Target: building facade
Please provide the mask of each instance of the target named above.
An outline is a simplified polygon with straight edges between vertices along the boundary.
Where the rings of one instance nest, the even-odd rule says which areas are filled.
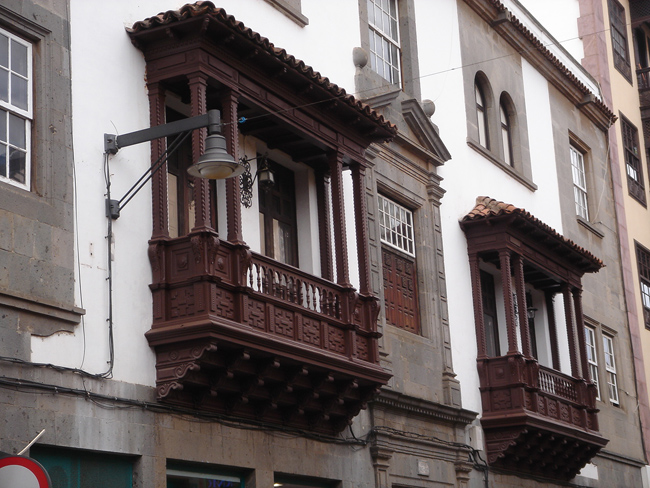
[[[2,369],[0,451],[19,452],[40,431],[44,431],[28,454],[45,465],[55,487],[110,486],[256,486],[319,487],[640,486],[644,458],[626,292],[619,242],[621,227],[607,154],[616,114],[595,80],[566,50],[550,48],[551,34],[517,2],[473,1],[364,0],[331,4],[312,0],[261,0],[183,3],[171,1],[120,2],[99,12],[93,1],[10,1],[0,8],[0,72],[8,81],[0,99],[1,250],[6,264],[0,282]],[[228,153],[248,168],[240,178],[207,180],[186,172],[208,148],[206,128],[130,146],[124,142],[133,131],[198,117],[214,109],[221,113],[217,129]]]

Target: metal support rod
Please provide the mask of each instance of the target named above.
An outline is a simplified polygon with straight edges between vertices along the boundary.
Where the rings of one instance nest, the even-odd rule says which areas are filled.
[[[104,134],[104,140],[105,152],[115,154],[121,148],[170,136],[183,132],[208,127],[210,133],[219,132],[221,124],[221,119],[219,110],[212,109],[205,114],[164,124],[117,136],[113,134]]]

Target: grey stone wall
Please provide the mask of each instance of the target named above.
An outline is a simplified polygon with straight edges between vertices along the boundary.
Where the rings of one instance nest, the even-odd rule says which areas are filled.
[[[33,43],[33,114],[31,156],[32,174],[31,188],[29,192],[0,181],[0,325],[0,355],[29,358],[29,334],[48,335],[58,330],[70,330],[79,320],[81,310],[74,307],[73,228],[73,159],[72,152],[70,42],[69,8],[67,0],[56,0],[45,3],[34,0],[6,0],[0,7],[0,26]]]

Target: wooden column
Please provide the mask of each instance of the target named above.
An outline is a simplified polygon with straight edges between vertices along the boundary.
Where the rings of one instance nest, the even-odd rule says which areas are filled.
[[[564,284],[562,288],[562,292],[564,300],[565,317],[567,329],[568,340],[571,368],[572,375],[576,378],[582,378],[580,370],[580,365],[577,356],[575,323],[573,319],[572,303],[570,288],[568,284]]]
[[[353,192],[354,198],[355,222],[355,226],[357,241],[357,250],[359,267],[360,285],[360,294],[365,295],[370,294],[370,264],[368,248],[367,204],[366,199],[365,168],[361,164],[355,162],[352,166]]]
[[[479,258],[476,253],[469,254],[470,270],[474,308],[474,316],[477,345],[477,359],[484,359],[488,358],[487,353],[486,337],[484,321],[483,304],[480,270],[479,265]]]
[[[237,112],[239,93],[229,89],[221,99],[222,105],[221,121],[222,123],[221,131],[225,138],[227,143],[227,149],[229,153],[235,160],[239,160],[238,119]],[[236,244],[244,244],[242,237],[241,203],[240,188],[240,177],[230,178],[225,180],[226,191],[227,233],[227,240]]]
[[[330,208],[327,197],[327,189],[329,185],[330,178],[328,172],[324,170],[318,170],[316,173],[316,183],[318,215],[321,273],[322,278],[331,281],[334,279],[332,253],[331,240],[331,223]]]
[[[557,328],[554,309],[554,294],[550,292],[546,292],[545,295],[546,308],[547,312],[551,352],[553,369],[559,371],[561,367],[559,356],[557,333]]]
[[[167,162],[152,176],[152,220],[153,224],[152,235],[152,239],[169,237],[168,226],[168,199],[167,176]],[[150,126],[152,127],[165,123],[165,89],[158,83],[148,83],[148,91],[150,110]],[[151,163],[153,164],[164,152],[166,148],[166,138],[160,138],[151,141]]]
[[[516,291],[519,322],[523,353],[525,357],[530,358],[532,357],[532,352],[529,327],[528,322],[526,297],[523,267],[523,259],[520,255],[516,254],[513,257],[513,266],[515,278],[515,287]]]
[[[351,287],[349,280],[349,273],[344,204],[342,173],[343,167],[343,155],[339,152],[329,154],[329,161],[331,176],[331,184],[334,233],[334,240],[336,251],[336,259],[337,281],[338,284],[345,287]]]
[[[204,178],[195,177],[194,182],[195,220],[192,231],[211,229],[210,186],[210,181]],[[191,98],[191,116],[198,116],[206,113],[207,76],[203,73],[197,72],[188,76]],[[207,128],[192,131],[192,163],[194,164],[203,153],[205,144],[205,137],[207,133]]]
[[[507,332],[508,346],[508,354],[518,354],[518,350],[513,296],[512,289],[511,269],[510,260],[510,251],[506,250],[499,251],[501,269],[502,285],[503,290]]]
[[[577,332],[578,332],[577,339],[578,350],[580,357],[580,362],[582,369],[582,376],[588,383],[590,380],[590,375],[586,350],[584,321],[583,316],[581,295],[583,291],[579,288],[573,288],[572,291],[575,315]]]

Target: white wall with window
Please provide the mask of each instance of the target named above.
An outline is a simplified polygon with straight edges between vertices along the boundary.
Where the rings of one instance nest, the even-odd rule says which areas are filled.
[[[32,98],[32,44],[3,29],[0,29],[0,180],[26,189],[30,188],[30,172],[31,124],[33,115]]]

